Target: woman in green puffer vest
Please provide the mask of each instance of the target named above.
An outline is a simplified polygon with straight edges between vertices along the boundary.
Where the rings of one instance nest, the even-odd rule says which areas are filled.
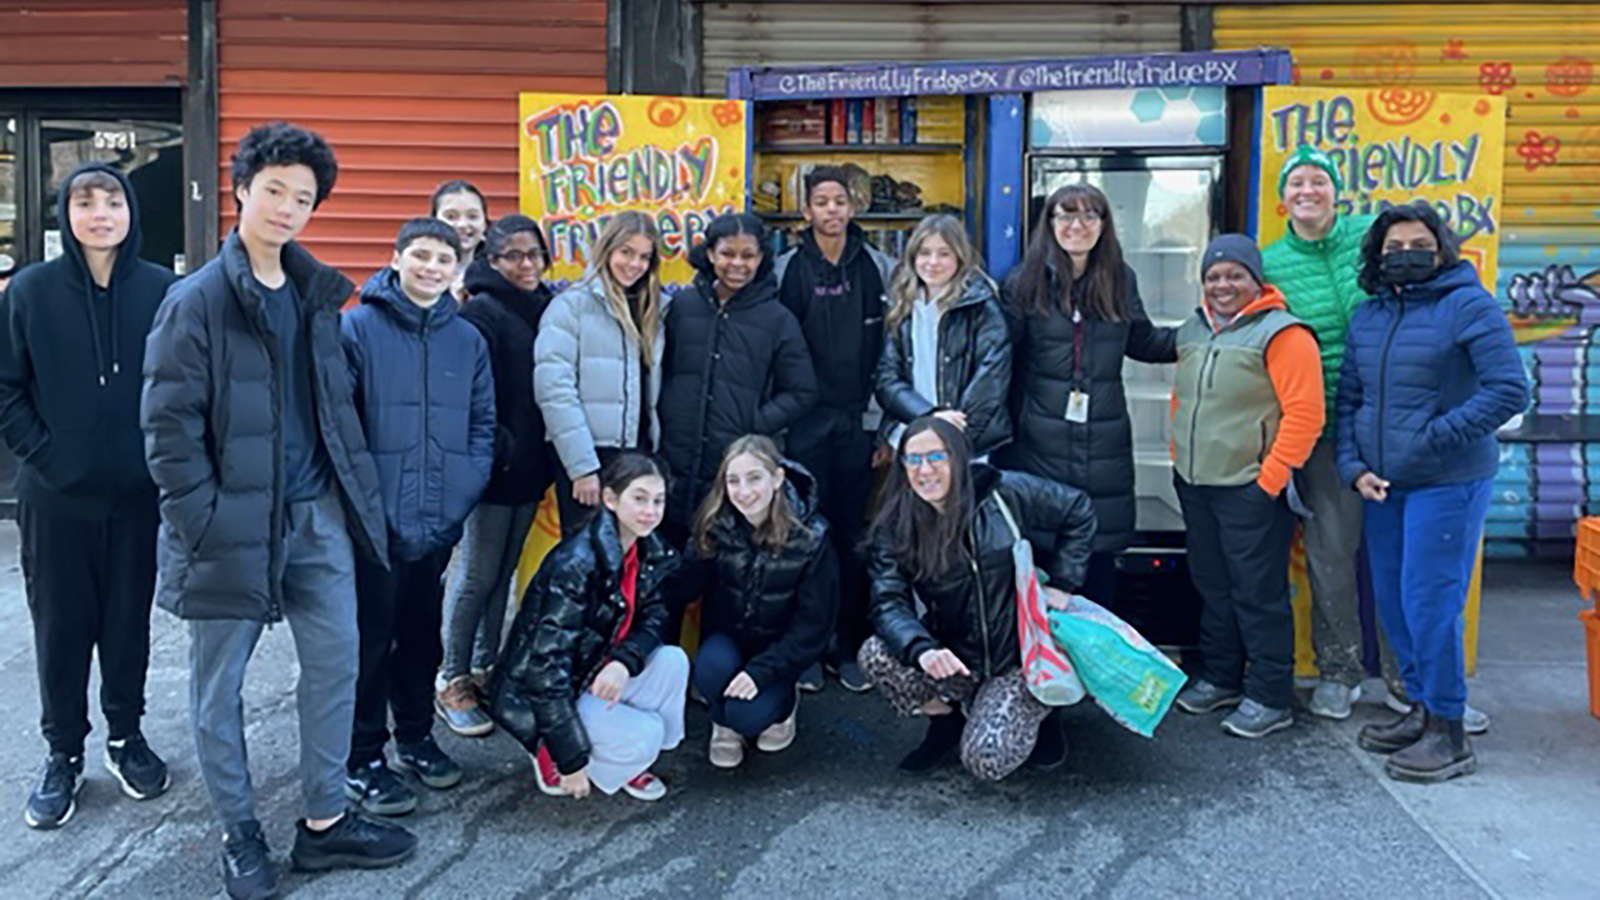
[[[1286,161],[1279,175],[1279,193],[1288,218],[1286,234],[1263,251],[1263,275],[1283,293],[1289,312],[1313,329],[1320,344],[1327,408],[1331,412],[1345,347],[1345,335],[1353,310],[1367,297],[1357,284],[1360,245],[1373,217],[1340,215],[1336,206],[1342,178],[1330,157],[1309,145],[1301,145]],[[1361,627],[1358,602],[1356,554],[1360,545],[1362,513],[1360,497],[1340,480],[1336,470],[1334,441],[1331,426],[1319,440],[1298,477],[1301,497],[1314,515],[1303,522],[1307,566],[1312,598],[1312,639],[1320,680],[1308,707],[1312,714],[1332,719],[1347,719],[1364,676]],[[1384,654],[1386,679],[1392,667],[1388,654]]]

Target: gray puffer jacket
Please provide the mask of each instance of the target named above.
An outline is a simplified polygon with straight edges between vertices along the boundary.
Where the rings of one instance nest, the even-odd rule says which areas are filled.
[[[651,350],[652,363],[647,378],[641,368],[641,351],[610,311],[599,278],[591,275],[555,296],[543,315],[535,345],[534,392],[545,421],[546,431],[569,477],[575,480],[600,470],[597,447],[653,450],[661,432],[655,408],[660,395],[660,373],[665,343],[665,327],[658,328]],[[648,415],[651,435],[639,435],[643,402]],[[669,296],[662,295],[660,320],[664,326]]]

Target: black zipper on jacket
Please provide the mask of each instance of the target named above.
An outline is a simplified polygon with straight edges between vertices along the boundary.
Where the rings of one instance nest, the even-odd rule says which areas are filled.
[[[428,505],[426,474],[429,470],[429,453],[431,417],[430,383],[431,379],[429,343],[430,335],[429,324],[433,310],[431,307],[423,310],[421,328],[422,368],[422,403],[420,412],[422,421],[422,449],[421,470],[419,474],[418,509],[418,524],[424,521],[423,514]]]
[[[1398,311],[1386,335],[1380,359],[1380,368],[1378,374],[1378,412],[1376,424],[1376,467],[1379,473],[1385,470],[1383,449],[1386,414],[1386,388],[1388,377],[1388,360],[1391,347],[1405,312],[1403,296],[1397,295]]]
[[[271,404],[274,427],[273,443],[274,451],[272,507],[269,517],[269,569],[268,576],[269,600],[265,622],[269,628],[283,618],[280,599],[281,582],[275,575],[274,555],[281,556],[283,539],[285,445],[283,413],[283,361],[280,355],[279,337],[272,332],[264,295],[246,286],[247,296],[254,300],[254,314],[247,317],[266,351],[271,375]],[[301,324],[307,343],[311,342],[311,318],[297,309],[295,318]],[[247,262],[245,276],[260,286]],[[222,487],[219,477],[217,490],[220,498]],[[298,286],[295,293],[298,298]]]
[[[1196,380],[1195,389],[1195,401],[1191,414],[1189,441],[1191,446],[1189,471],[1186,479],[1190,484],[1194,484],[1194,474],[1197,455],[1194,450],[1195,436],[1198,432],[1198,415],[1207,386],[1207,372],[1214,372],[1214,363],[1217,352],[1214,342],[1217,334],[1213,333],[1208,339],[1205,359]]]
[[[979,610],[979,620],[983,646],[984,664],[984,679],[993,677],[993,671],[990,647],[990,635],[981,569],[978,559],[980,546],[977,534],[977,518],[975,514],[973,526],[968,530],[971,541],[970,561],[975,580],[973,593],[977,598]]]

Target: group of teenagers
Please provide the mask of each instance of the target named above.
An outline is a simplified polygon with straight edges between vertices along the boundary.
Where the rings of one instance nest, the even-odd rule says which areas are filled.
[[[897,714],[926,718],[926,735],[899,765],[926,772],[952,756],[983,780],[1065,760],[1063,724],[1029,689],[1020,654],[1014,544],[1028,541],[1049,606],[1078,593],[1116,610],[1116,557],[1134,538],[1134,466],[1122,360],[1177,364],[1170,435],[1191,575],[1204,604],[1198,663],[1175,705],[1196,715],[1229,709],[1222,730],[1255,739],[1291,725],[1295,707],[1288,557],[1297,516],[1305,527],[1319,677],[1308,711],[1346,719],[1364,676],[1355,558],[1364,543],[1396,719],[1360,731],[1394,777],[1433,782],[1473,771],[1460,622],[1497,457],[1494,432],[1526,404],[1527,387],[1506,319],[1431,206],[1393,206],[1372,220],[1338,213],[1339,171],[1315,149],[1296,150],[1279,179],[1288,233],[1263,252],[1245,235],[1219,235],[1203,252],[1198,310],[1176,329],[1151,323],[1120,247],[1110,204],[1095,186],[1072,184],[1049,195],[1022,263],[999,287],[985,273],[959,218],[935,214],[917,224],[899,261],[879,253],[854,222],[846,171],[822,166],[809,172],[799,245],[774,259],[761,220],[738,212],[716,218],[691,254],[694,284],[671,296],[660,285],[661,242],[648,215],[622,212],[601,226],[586,275],[557,294],[542,279],[551,257],[537,222],[515,213],[491,220],[483,195],[464,181],[440,186],[430,215],[401,226],[391,262],[358,289],[294,241],[335,186],[335,154],[317,134],[276,122],[246,134],[231,162],[238,222],[216,258],[187,279],[140,260],[136,196],[116,168],[87,164],[59,182],[64,255],[20,272],[0,302],[0,432],[17,459],[22,562],[35,630],[47,762],[24,811],[33,828],[65,825],[83,781],[91,654],[99,653],[108,769],[135,800],[164,793],[168,769],[141,736],[151,599],[188,622],[190,700],[200,770],[223,835],[222,868],[230,897],[273,897],[280,879],[255,812],[240,690],[262,629],[285,619],[296,643],[303,808],[290,858],[299,869],[392,866],[414,853],[415,837],[390,819],[418,806],[412,783],[447,790],[464,775],[431,735],[435,716],[462,737],[504,729],[529,753],[540,791],[575,798],[598,791],[655,801],[668,791],[651,766],[683,740],[686,697],[709,708],[709,762],[722,769],[793,744],[801,691],[822,689],[826,670],[852,691],[878,690]],[[528,585],[502,642],[513,577],[539,502],[553,487],[563,534]],[[686,609],[699,609],[693,662],[677,643]]]

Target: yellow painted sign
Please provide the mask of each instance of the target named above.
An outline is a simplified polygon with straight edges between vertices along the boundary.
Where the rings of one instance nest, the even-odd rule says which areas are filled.
[[[693,276],[685,256],[717,214],[745,209],[747,109],[741,101],[661,97],[523,93],[520,98],[520,203],[522,212],[539,222],[551,246],[552,267],[545,277],[559,281],[580,278],[589,262],[589,250],[609,216],[628,209],[651,214],[661,234],[664,284],[688,284]]]
[[[1260,135],[1259,240],[1263,247],[1284,234],[1286,211],[1277,192],[1281,164],[1298,145],[1309,144],[1327,153],[1338,167],[1344,187],[1338,203],[1343,214],[1376,214],[1386,207],[1420,199],[1430,201],[1463,239],[1462,256],[1474,263],[1485,286],[1495,286],[1500,231],[1506,104],[1503,97],[1448,94],[1417,86],[1399,85],[1386,87],[1335,89],[1265,87]]]

